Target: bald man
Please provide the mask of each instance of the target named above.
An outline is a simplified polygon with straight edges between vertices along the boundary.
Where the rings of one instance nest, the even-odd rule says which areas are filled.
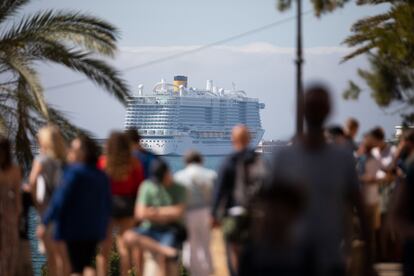
[[[237,165],[246,160],[250,160],[257,157],[257,155],[253,149],[249,148],[250,140],[250,134],[248,128],[243,125],[238,125],[233,128],[231,138],[234,150],[234,152],[227,157],[223,162],[218,174],[217,182],[214,188],[213,196],[212,217],[214,224],[217,224],[219,209],[224,206],[224,217],[229,216],[229,211],[234,207],[241,205],[235,198],[236,177]],[[226,248],[228,259],[229,274],[232,276],[237,275],[236,271],[239,247],[234,241],[226,240]]]

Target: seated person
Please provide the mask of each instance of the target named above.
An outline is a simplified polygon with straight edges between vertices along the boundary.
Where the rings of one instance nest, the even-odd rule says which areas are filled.
[[[159,275],[178,275],[178,268],[175,262],[168,262],[178,256],[178,251],[186,238],[186,231],[182,219],[185,209],[185,199],[186,191],[184,187],[173,182],[173,178],[168,166],[165,162],[159,160],[152,165],[152,177],[141,184],[138,194],[136,203],[135,214],[136,218],[142,222],[139,227],[127,231],[123,236],[126,244],[130,249],[138,247],[144,250],[148,250],[155,254],[159,271]],[[141,270],[141,266],[137,265],[136,269]]]

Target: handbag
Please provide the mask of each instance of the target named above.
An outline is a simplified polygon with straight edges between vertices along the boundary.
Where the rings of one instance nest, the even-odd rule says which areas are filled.
[[[113,195],[112,200],[112,216],[115,218],[119,218],[130,217],[134,216],[135,202],[136,199],[135,196],[127,196]]]

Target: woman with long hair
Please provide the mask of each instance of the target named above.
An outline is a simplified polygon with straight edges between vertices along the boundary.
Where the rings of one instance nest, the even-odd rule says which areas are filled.
[[[54,191],[60,182],[62,174],[62,169],[66,161],[66,143],[58,127],[53,125],[47,125],[39,130],[37,137],[39,146],[39,153],[34,159],[31,172],[29,176],[29,186],[34,198],[35,205],[38,211],[40,217],[42,217],[48,205]],[[40,244],[40,250],[46,253],[49,272],[52,275],[69,275],[69,269],[64,247],[63,243],[52,240],[52,230],[53,226],[49,226]]]
[[[134,218],[135,200],[139,186],[144,179],[144,175],[142,166],[138,160],[132,156],[132,148],[128,138],[123,132],[112,132],[106,144],[106,155],[101,157],[97,165],[106,172],[110,180],[112,195],[112,223],[108,233],[108,237],[102,247],[102,251],[97,260],[98,266],[98,275],[106,275],[107,264],[112,242],[111,231],[115,230],[117,234],[116,239],[116,243],[120,259],[121,275],[126,276],[130,267],[129,255],[126,247],[121,237],[124,232],[135,225],[136,222]]]
[[[55,223],[54,238],[65,243],[67,252],[71,266],[71,275],[95,275],[95,269],[93,265],[99,243],[106,238],[111,210],[111,196],[109,179],[105,173],[96,166],[100,151],[99,147],[94,140],[85,135],[80,135],[72,141],[69,153],[70,157],[70,163],[65,167],[61,183],[56,190],[37,230],[37,234],[40,238],[45,235],[47,227],[52,223]]]
[[[4,138],[0,138],[0,257],[0,275],[15,275],[17,268],[19,253],[19,216],[21,208],[20,190],[21,178],[20,168],[12,162],[10,142]]]

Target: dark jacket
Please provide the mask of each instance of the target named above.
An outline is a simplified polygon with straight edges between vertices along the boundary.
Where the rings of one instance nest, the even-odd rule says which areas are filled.
[[[255,151],[249,148],[244,150],[233,153],[224,160],[219,170],[218,176],[214,188],[213,195],[212,216],[216,218],[218,217],[218,212],[220,207],[224,204],[224,213],[225,215],[227,210],[235,206],[236,204],[234,197],[234,193],[236,177],[236,168],[238,163],[242,160],[247,160],[255,157]]]
[[[66,167],[64,171],[61,183],[55,191],[51,201],[43,217],[43,224],[55,223],[55,229],[54,238],[58,240],[73,241],[99,241],[105,239],[111,213],[111,198],[110,183],[105,173],[94,166],[80,164],[77,164]]]

